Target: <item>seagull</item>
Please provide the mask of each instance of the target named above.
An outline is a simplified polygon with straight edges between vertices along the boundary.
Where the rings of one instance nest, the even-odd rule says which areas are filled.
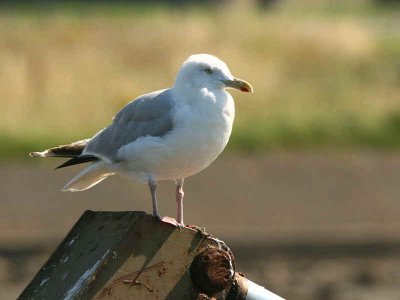
[[[182,64],[172,87],[142,95],[128,103],[122,110],[115,115],[111,124],[97,133],[91,138],[37,152],[30,152],[31,157],[61,157],[70,158],[56,169],[84,163],[90,163],[61,190],[74,192],[87,190],[114,174],[126,175],[141,182],[147,183],[151,192],[153,215],[162,220],[158,212],[156,190],[158,180],[174,180],[176,185],[177,216],[174,224],[184,227],[183,212],[183,202],[184,194],[183,187],[184,179],[201,171],[207,167],[216,159],[226,146],[232,131],[235,113],[234,98],[224,89],[231,88],[246,92],[253,92],[253,88],[248,82],[234,77],[225,63],[213,55],[205,54],[196,54],[191,56]]]

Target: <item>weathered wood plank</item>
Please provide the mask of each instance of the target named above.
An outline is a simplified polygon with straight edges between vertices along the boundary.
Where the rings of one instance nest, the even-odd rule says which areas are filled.
[[[71,230],[56,250],[19,297],[19,299],[156,299],[191,299],[196,298],[197,293],[191,282],[189,268],[195,256],[207,246],[220,247],[220,242],[194,229],[188,228],[179,229],[167,223],[161,222],[142,212],[100,212],[86,211]]]

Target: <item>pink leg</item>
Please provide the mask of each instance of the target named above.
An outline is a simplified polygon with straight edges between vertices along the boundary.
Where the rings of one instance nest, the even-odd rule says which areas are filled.
[[[184,196],[183,185],[183,179],[177,182],[176,191],[177,211],[177,221],[180,225],[184,226],[183,219],[183,200]]]
[[[157,200],[156,193],[157,183],[155,180],[151,180],[148,182],[150,189],[152,198],[153,210],[153,215],[164,222],[169,223],[175,226],[181,227],[184,226],[183,221],[183,198],[184,194],[183,189],[183,179],[182,179],[178,181],[177,180],[176,195],[176,200],[178,205],[177,214],[177,220],[174,219],[170,217],[160,217],[158,210]]]

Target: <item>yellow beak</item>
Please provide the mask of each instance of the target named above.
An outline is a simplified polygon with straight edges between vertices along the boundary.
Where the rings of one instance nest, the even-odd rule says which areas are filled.
[[[237,89],[244,92],[249,92],[253,93],[254,91],[254,90],[250,83],[249,83],[244,80],[236,78],[233,79],[235,80],[223,80],[223,81],[227,88],[228,87],[232,88]]]

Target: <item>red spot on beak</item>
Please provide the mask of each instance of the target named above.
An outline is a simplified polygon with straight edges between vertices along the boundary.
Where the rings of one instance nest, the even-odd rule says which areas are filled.
[[[240,90],[243,92],[249,92],[250,90],[248,88],[244,87],[243,86]]]

